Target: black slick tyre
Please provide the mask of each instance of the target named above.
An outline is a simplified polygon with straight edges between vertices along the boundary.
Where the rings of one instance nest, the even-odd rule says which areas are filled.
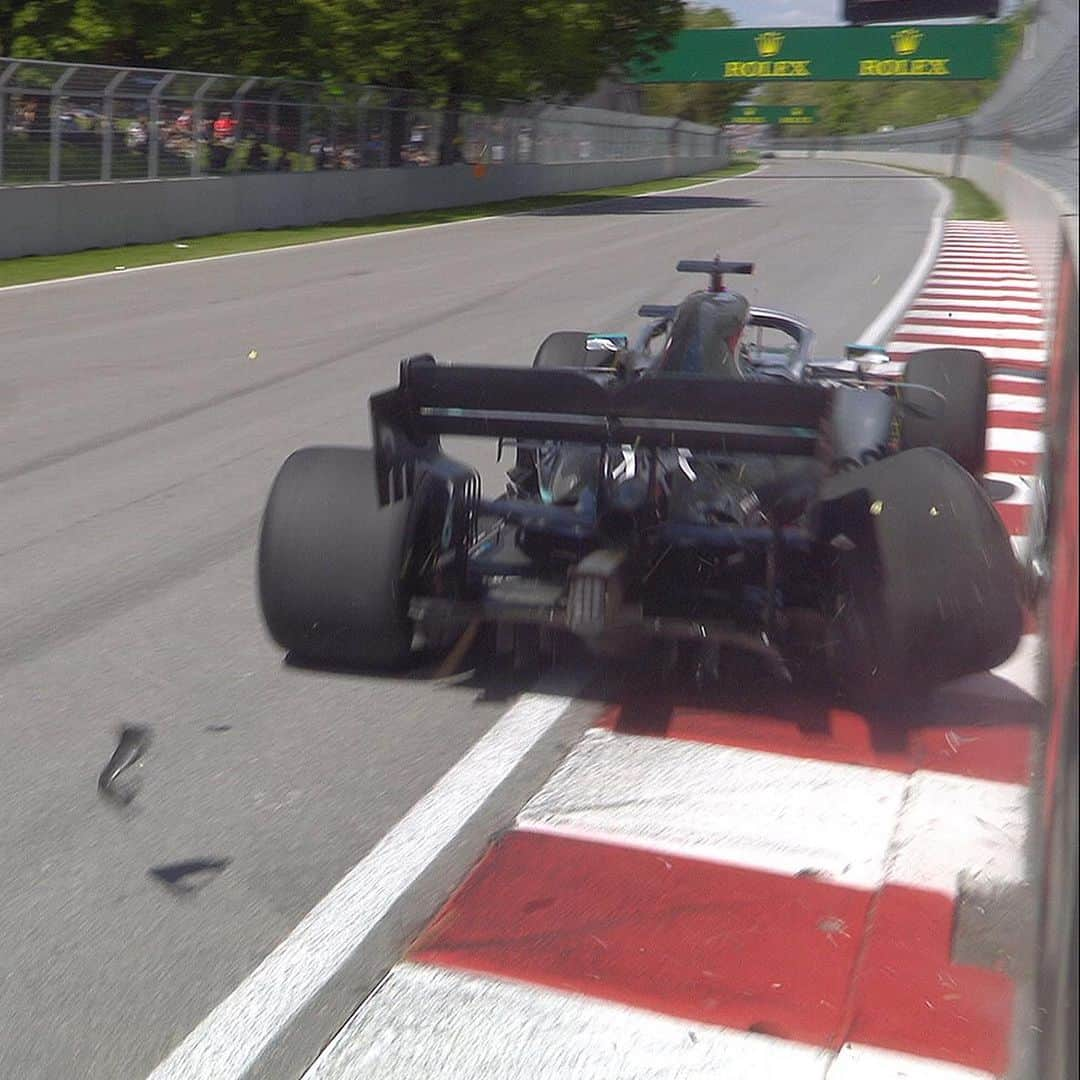
[[[264,620],[273,639],[295,657],[307,662],[387,669],[401,666],[410,657],[413,627],[407,613],[409,599],[404,570],[409,549],[412,500],[408,499],[381,508],[377,495],[373,451],[365,448],[313,447],[297,450],[283,463],[270,492],[261,527],[258,557],[258,590]]]
[[[937,348],[917,351],[908,358],[904,376],[905,387],[901,393],[901,400],[906,406],[901,429],[901,449],[932,447],[944,451],[972,475],[981,475],[984,466],[989,378],[984,354],[972,349]]]
[[[980,484],[940,450],[920,447],[829,478],[822,487],[818,524],[820,540],[832,549],[835,603],[829,627],[834,680],[853,696],[871,702],[901,700],[956,678],[998,666],[1014,652],[1022,629],[1020,574],[1006,530]]]
[[[540,345],[534,358],[533,368],[543,368],[582,369],[590,366],[586,344],[588,336],[585,332],[573,331],[558,331],[550,334]]]

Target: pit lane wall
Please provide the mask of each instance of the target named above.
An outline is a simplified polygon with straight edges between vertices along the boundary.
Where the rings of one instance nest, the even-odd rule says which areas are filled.
[[[726,140],[718,140],[717,152],[699,157],[665,156],[630,160],[544,164],[500,164],[478,174],[470,165],[417,168],[375,168],[353,171],[34,185],[0,188],[0,258],[66,252],[240,231],[316,224],[554,194],[689,175],[723,167],[730,161]]]

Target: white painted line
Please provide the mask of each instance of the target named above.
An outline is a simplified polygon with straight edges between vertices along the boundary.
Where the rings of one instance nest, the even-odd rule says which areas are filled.
[[[993,1075],[984,1071],[950,1063],[857,1044],[848,1043],[844,1045],[826,1073],[826,1080],[998,1080]]]
[[[873,345],[880,345],[901,318],[913,299],[918,293],[940,250],[944,233],[945,219],[952,204],[952,195],[948,188],[935,181],[939,189],[939,200],[932,214],[929,231],[921,254],[907,277],[888,304],[857,338],[858,342]]]
[[[928,325],[916,322],[906,322],[897,328],[896,334],[904,333],[963,338],[968,340],[981,339],[986,342],[997,340],[1015,340],[1032,342],[1045,345],[1046,335],[1043,331],[1024,328],[966,328],[960,325]]]
[[[539,986],[432,966],[404,963],[395,967],[382,985],[359,1009],[306,1073],[304,1080],[564,1080],[763,1080],[824,1080],[832,1055],[828,1050],[777,1038],[698,1023]]]
[[[987,411],[1000,411],[1041,415],[1045,412],[1045,398],[1019,394],[999,393],[990,393],[987,402]]]
[[[1027,835],[1029,791],[1026,786],[929,771],[918,771],[911,776],[891,847],[885,881],[954,896],[965,883],[993,888],[1025,881],[1024,841]]]
[[[1047,357],[1047,351],[1043,348],[1002,347],[988,344],[978,346],[978,350],[989,360],[1011,361],[1041,364],[1045,364]],[[928,346],[919,342],[903,341],[898,341],[889,344],[889,352],[907,353],[919,350]]]
[[[151,1075],[151,1080],[239,1080],[286,1026],[300,1013],[364,942],[397,901],[517,766],[520,760],[571,705],[572,698],[530,694],[524,695],[434,786],[327,895],[231,995],[221,1002]]]
[[[279,246],[154,264],[122,270],[112,270],[5,286],[0,286],[0,294],[9,291],[44,287],[174,268],[215,261],[269,255],[336,244],[377,240],[408,233],[466,226],[533,214],[538,211],[526,210],[501,213],[455,221],[423,225],[389,228],[382,231]],[[661,188],[635,195],[613,196],[611,200],[637,198],[668,193],[674,194],[732,181],[746,179],[765,170],[760,167],[737,176],[723,177],[683,187]],[[431,212],[469,208],[465,207],[432,208]],[[211,239],[207,236],[194,238],[194,242]],[[562,209],[569,209],[578,204],[567,203]],[[331,227],[337,223],[329,222]],[[576,192],[565,192],[570,195]]]
[[[858,888],[874,889],[882,882],[888,845],[902,803],[907,776],[880,769],[680,740],[665,740],[593,730],[587,733],[539,793],[523,809],[516,823],[518,828],[610,842],[786,875],[810,872],[823,879]]]
[[[991,427],[986,432],[986,450],[991,451],[1000,451],[1030,454],[1042,454],[1045,449],[1045,434],[1041,431],[1012,428]]]

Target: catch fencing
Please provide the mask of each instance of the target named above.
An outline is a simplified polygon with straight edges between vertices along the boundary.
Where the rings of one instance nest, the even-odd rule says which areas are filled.
[[[411,92],[372,86],[334,86],[288,80],[199,72],[140,69],[0,58],[0,183],[14,185],[351,170],[392,167],[416,168],[462,163],[483,169],[512,164],[560,164],[672,158],[707,159],[721,153],[722,137],[717,129],[677,120],[586,108],[506,102],[493,106],[470,100],[451,110]]]

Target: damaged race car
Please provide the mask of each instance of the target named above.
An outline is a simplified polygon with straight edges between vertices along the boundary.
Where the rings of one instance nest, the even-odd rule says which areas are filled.
[[[310,447],[289,456],[272,486],[259,538],[258,575],[262,612],[271,635],[284,649],[307,662],[389,669],[406,664],[419,645],[446,647],[468,628],[491,626],[495,642],[536,652],[571,634],[604,656],[690,658],[699,673],[730,647],[753,651],[786,679],[799,667],[827,673],[835,687],[859,698],[892,699],[1001,664],[1017,646],[1022,624],[1020,572],[983,471],[987,393],[986,360],[972,349],[932,349],[912,354],[898,379],[881,351],[853,346],[843,360],[815,360],[811,328],[791,315],[755,307],[722,283],[725,274],[752,272],[752,264],[716,260],[679,262],[678,270],[709,275],[709,285],[674,306],[646,305],[639,312],[650,320],[633,345],[624,335],[561,331],[543,341],[530,368],[444,365],[428,354],[403,361],[398,386],[370,398],[374,448]],[[488,436],[513,457],[505,493],[485,498],[475,470],[443,453],[442,436]]]

